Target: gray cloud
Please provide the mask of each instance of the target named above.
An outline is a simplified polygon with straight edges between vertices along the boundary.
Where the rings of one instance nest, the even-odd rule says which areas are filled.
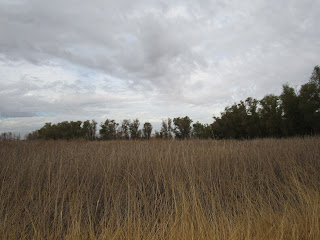
[[[60,117],[98,118],[108,113],[120,118],[138,113],[137,117],[156,119],[165,115],[188,114],[207,122],[227,105],[249,96],[259,98],[268,93],[280,93],[282,84],[287,82],[295,87],[307,81],[313,67],[319,63],[320,41],[320,29],[318,25],[320,1],[309,0],[303,1],[269,1],[263,0],[253,1],[221,1],[217,0],[197,1],[159,1],[145,0],[134,2],[128,0],[114,1],[67,1],[57,0],[51,3],[40,0],[0,0],[0,112],[12,112],[49,113]]]
[[[31,117],[36,116],[36,114],[31,112],[1,112],[0,115],[0,117],[5,118],[10,118],[25,117]]]

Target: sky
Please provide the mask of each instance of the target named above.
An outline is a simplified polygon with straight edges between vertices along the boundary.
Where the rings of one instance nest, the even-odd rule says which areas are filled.
[[[213,123],[213,116],[219,116],[225,107],[248,97],[260,99],[267,94],[280,94],[283,86],[286,82],[298,90],[300,85],[307,82],[315,65],[320,65],[320,0],[254,0],[235,1],[231,0],[203,0],[199,1],[183,0],[141,0],[137,1],[127,0],[66,0],[47,1],[43,0],[0,0],[0,132],[10,131],[23,134],[40,128],[47,122],[57,123],[63,121],[82,121],[94,119],[99,123],[109,118],[119,122],[123,119],[139,119],[142,124],[148,121],[158,128],[162,119],[189,116],[194,122]]]

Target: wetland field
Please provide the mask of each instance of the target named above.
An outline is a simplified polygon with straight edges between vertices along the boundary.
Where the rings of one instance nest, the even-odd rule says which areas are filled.
[[[320,239],[320,137],[315,137],[285,139],[229,140],[182,140],[116,141],[32,141],[0,142],[0,239],[171,239],[316,239]]]

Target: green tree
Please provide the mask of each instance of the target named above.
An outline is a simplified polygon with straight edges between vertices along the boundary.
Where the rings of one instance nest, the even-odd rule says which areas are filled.
[[[139,129],[137,133],[137,139],[142,139],[143,138],[143,134],[142,129]]]
[[[152,127],[151,123],[147,122],[145,122],[143,126],[142,133],[143,131],[143,137],[148,140],[150,139],[153,127]]]
[[[100,132],[99,130],[100,135],[103,140],[109,140],[116,139],[117,133],[117,128],[119,124],[115,122],[115,120],[108,119],[103,123],[101,123],[100,128],[101,126]]]
[[[292,136],[303,133],[302,132],[300,128],[302,127],[301,116],[299,109],[299,99],[294,89],[287,84],[286,84],[284,85],[283,86],[283,90],[280,96],[281,103],[281,107],[283,112],[282,117],[283,120],[282,125],[282,132],[284,136]]]
[[[53,125],[54,130],[56,139],[61,139],[70,140],[73,136],[72,137],[73,133],[72,130],[71,125],[68,121],[65,121],[58,123],[55,125]]]
[[[134,140],[138,138],[138,135],[140,123],[138,119],[133,120],[129,125],[129,127],[131,138],[131,139],[135,139]]]
[[[172,119],[170,118],[166,119],[163,119],[162,121],[162,125],[159,135],[160,133],[159,137],[161,138],[170,139],[172,138]]]
[[[82,137],[83,137],[88,140],[92,140],[91,141],[96,139],[97,126],[97,122],[94,120],[91,121],[91,123],[88,119],[87,121],[83,122],[82,131]]]
[[[86,140],[90,140],[90,122],[91,121],[87,120],[83,122],[82,129],[82,137],[86,139]]]
[[[249,97],[245,100],[246,110],[246,119],[244,125],[245,123],[246,131],[246,137],[250,138],[254,138],[261,137],[261,133],[260,118],[258,111],[258,107],[259,101],[250,97]]]
[[[317,85],[318,85],[319,88],[320,84],[320,68],[317,64],[317,66],[315,66],[311,76],[310,78],[310,82],[315,83]]]
[[[302,114],[304,131],[305,134],[315,134],[320,133],[320,79],[319,66],[316,66],[310,78],[309,82],[301,86],[299,94],[299,110]]]
[[[157,139],[161,139],[162,137],[161,132],[155,130],[154,137]]]
[[[201,139],[206,138],[205,133],[205,125],[201,124],[198,120],[197,122],[193,124],[192,135],[193,138],[197,139]]]
[[[280,103],[280,100],[278,96],[271,94],[265,96],[262,100],[260,100],[261,107],[260,111],[262,130],[262,135],[266,137],[280,137],[282,134],[281,129],[282,121],[281,123],[282,117],[282,111]]]
[[[58,135],[56,129],[56,125],[52,125],[52,123],[48,122],[50,123],[45,123],[45,125],[38,131],[39,135],[40,140],[41,139],[43,139],[47,140],[52,139],[56,140],[58,136],[56,135]]]
[[[170,118],[167,119],[168,133],[168,138],[171,139],[173,138],[173,134],[172,119]]]
[[[130,124],[131,124],[130,120],[126,119],[124,119],[121,124],[121,138],[123,138],[129,140],[130,138]]]
[[[174,129],[175,137],[178,139],[189,139],[191,134],[191,130],[192,130],[191,124],[193,121],[187,116],[183,118],[177,117],[179,118],[174,118],[173,121],[175,127]]]
[[[221,113],[221,117],[214,117],[215,120],[213,124],[213,128],[214,134],[216,138],[237,138],[235,139],[247,138],[247,131],[248,133],[247,126],[247,109],[245,104],[243,101],[239,101],[241,102],[237,104],[236,103],[230,107],[226,107],[224,112]]]
[[[163,119],[162,122],[162,126],[160,131],[160,135],[162,139],[163,138],[167,139],[168,137],[168,128],[167,121]]]
[[[18,134],[10,132],[4,132],[0,134],[0,141],[20,141],[21,139],[20,134]]]
[[[70,133],[69,139],[74,139],[83,137],[82,135],[83,131],[81,127],[82,123],[81,121],[71,121],[69,124],[71,135]]]
[[[36,131],[32,131],[31,133],[26,134],[25,138],[27,139],[25,140],[35,140],[39,139],[39,132],[37,129]]]

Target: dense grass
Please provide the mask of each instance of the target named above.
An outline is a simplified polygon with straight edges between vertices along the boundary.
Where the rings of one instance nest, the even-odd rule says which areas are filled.
[[[320,239],[320,138],[297,138],[285,140],[219,141],[201,140],[183,141],[139,141],[81,142],[52,141],[44,142],[0,142],[0,238],[5,239]]]

